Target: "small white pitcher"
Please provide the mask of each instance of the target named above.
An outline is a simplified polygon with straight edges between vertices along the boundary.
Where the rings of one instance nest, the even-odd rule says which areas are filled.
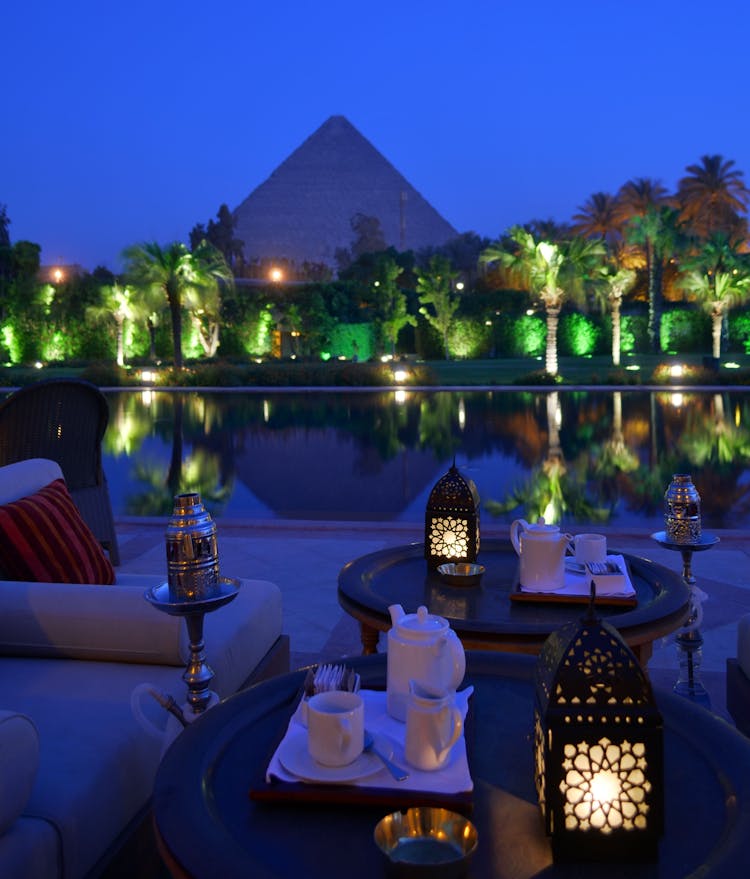
[[[410,691],[407,703],[405,745],[405,756],[407,761],[416,768],[423,770],[438,770],[447,762],[452,747],[462,733],[463,722],[461,713],[455,705],[455,691],[438,695],[423,688],[412,679],[409,684]]]

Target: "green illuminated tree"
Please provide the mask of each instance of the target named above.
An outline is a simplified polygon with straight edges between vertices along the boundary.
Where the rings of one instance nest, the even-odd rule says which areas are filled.
[[[396,283],[403,270],[393,258],[385,256],[376,261],[370,295],[374,322],[381,334],[383,341],[389,345],[391,355],[395,355],[396,346],[400,332],[407,325],[416,326],[417,321],[415,316],[409,313],[407,297]]]
[[[739,254],[723,233],[711,237],[696,255],[683,261],[684,271],[678,283],[710,316],[712,329],[712,357],[719,358],[721,353],[722,323],[731,307],[746,302],[750,296],[750,267],[747,256]]]
[[[609,311],[611,319],[612,339],[611,351],[613,365],[619,366],[621,362],[621,312],[623,299],[633,288],[636,278],[636,272],[632,269],[609,266],[604,271],[602,275],[602,283],[595,286],[595,296]]]
[[[453,286],[458,274],[452,268],[450,262],[444,257],[435,254],[430,260],[427,268],[418,272],[416,289],[419,296],[420,312],[441,336],[445,359],[449,359],[448,334],[459,306],[459,298],[453,291]]]
[[[127,279],[135,286],[161,292],[166,298],[170,313],[174,354],[174,365],[177,370],[183,369],[182,338],[182,314],[186,296],[195,297],[206,296],[218,288],[219,283],[232,283],[232,274],[223,256],[210,244],[202,241],[192,253],[183,243],[175,242],[163,248],[154,242],[131,246],[124,252]]]
[[[658,181],[648,178],[636,178],[625,183],[617,193],[617,202],[626,244],[639,249],[642,254],[647,275],[649,311],[648,316],[648,337],[650,350],[656,353],[660,351],[660,332],[664,262],[671,255],[679,242],[678,230],[678,213],[671,206],[672,202],[666,188]]]
[[[594,275],[600,272],[606,252],[602,241],[594,239],[575,238],[554,243],[545,240],[537,241],[532,233],[519,226],[510,229],[508,247],[504,241],[492,245],[483,252],[480,258],[483,263],[499,262],[542,303],[545,310],[547,331],[545,364],[547,373],[554,376],[558,373],[557,335],[560,311],[566,298],[581,299]]]
[[[101,299],[101,305],[89,306],[86,310],[86,317],[98,323],[114,322],[116,330],[116,363],[122,368],[125,364],[125,346],[124,342],[126,321],[133,321],[136,316],[136,310],[134,306],[134,293],[132,289],[117,283],[103,286],[100,291]]]

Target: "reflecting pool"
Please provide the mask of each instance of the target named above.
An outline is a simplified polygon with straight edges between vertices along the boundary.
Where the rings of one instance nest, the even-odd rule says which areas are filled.
[[[462,391],[230,392],[108,391],[111,416],[105,440],[105,468],[116,515],[165,516],[171,512],[173,496],[181,491],[198,490],[215,518],[422,521],[429,491],[455,460],[460,471],[475,482],[482,502],[482,521],[499,523],[542,515],[561,524],[592,521],[657,529],[663,526],[663,494],[674,472],[690,472],[702,498],[704,527],[739,528],[750,524],[750,395],[734,389],[721,393],[551,390],[532,393],[494,390]]]

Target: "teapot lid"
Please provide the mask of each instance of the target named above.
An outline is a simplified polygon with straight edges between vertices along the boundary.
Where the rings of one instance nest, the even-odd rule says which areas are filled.
[[[406,614],[398,621],[397,626],[400,630],[404,630],[408,635],[417,636],[428,636],[443,631],[448,625],[447,620],[437,615],[429,613],[426,606],[420,606],[415,614]]]
[[[543,516],[538,518],[536,523],[529,524],[527,530],[536,533],[554,533],[559,532],[560,529],[558,525],[546,523]]]

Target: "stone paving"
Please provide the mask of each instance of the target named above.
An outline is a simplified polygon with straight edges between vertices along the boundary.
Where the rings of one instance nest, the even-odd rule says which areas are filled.
[[[340,609],[337,599],[337,580],[340,569],[348,562],[360,556],[384,548],[422,540],[422,530],[415,524],[354,523],[218,520],[220,566],[225,575],[272,580],[282,589],[284,608],[284,632],[290,636],[293,668],[321,661],[329,661],[360,652],[359,628],[355,621]],[[750,535],[737,531],[715,531],[721,540],[713,549],[693,555],[693,570],[699,587],[706,595],[701,631],[704,636],[702,678],[710,694],[712,711],[728,720],[725,707],[725,658],[736,655],[737,618],[750,611]],[[166,578],[164,539],[165,520],[124,518],[116,522],[124,572],[153,573],[156,578]],[[660,547],[647,533],[581,525],[579,531],[595,530],[608,535],[609,547],[644,557],[680,572],[682,564],[679,554]],[[656,687],[672,688],[677,676],[677,654],[673,635],[656,643],[648,671]],[[506,537],[506,531],[500,528],[484,528],[484,537]]]

